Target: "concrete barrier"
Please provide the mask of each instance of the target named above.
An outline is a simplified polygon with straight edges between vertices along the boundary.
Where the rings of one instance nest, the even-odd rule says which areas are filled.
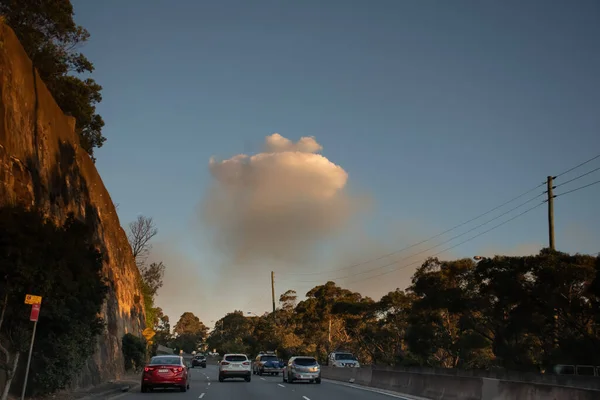
[[[456,374],[438,374],[419,372],[411,372],[406,369],[378,368],[367,367],[359,368],[339,368],[322,366],[322,378],[347,382],[437,400],[555,400],[600,400],[600,390],[590,388],[567,386],[535,382],[523,382],[475,376],[463,376]],[[595,386],[595,382],[591,379],[589,383],[577,382],[586,386]]]

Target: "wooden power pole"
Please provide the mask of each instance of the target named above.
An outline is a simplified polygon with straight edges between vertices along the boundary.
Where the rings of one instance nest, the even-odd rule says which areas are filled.
[[[276,309],[275,302],[275,298],[274,279],[274,271],[271,271],[271,282],[272,300],[272,309],[274,315]]]
[[[554,176],[547,176],[547,192],[548,214],[548,218],[549,240],[549,246],[551,250],[555,250],[554,222],[554,217],[553,200],[555,196],[553,194],[553,182]]]

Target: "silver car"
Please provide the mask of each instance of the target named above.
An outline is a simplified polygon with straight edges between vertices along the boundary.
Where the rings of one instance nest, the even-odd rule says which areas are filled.
[[[290,358],[283,371],[283,381],[291,384],[297,381],[307,381],[319,384],[321,383],[321,369],[319,364],[315,358],[310,356],[295,356]]]

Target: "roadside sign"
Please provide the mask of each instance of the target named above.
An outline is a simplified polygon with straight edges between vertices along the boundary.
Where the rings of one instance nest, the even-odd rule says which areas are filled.
[[[32,307],[30,315],[30,321],[35,322],[37,322],[39,317],[39,314],[41,306],[40,304],[33,304]]]
[[[43,297],[29,294],[27,294],[25,298],[25,304],[33,305],[38,304],[38,305],[41,304],[42,300],[42,298]]]
[[[142,334],[146,339],[148,341],[153,338],[156,334],[156,332],[150,328],[146,328],[142,333]]]

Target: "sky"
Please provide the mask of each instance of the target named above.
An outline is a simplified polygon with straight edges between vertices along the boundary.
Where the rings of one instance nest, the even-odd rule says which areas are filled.
[[[90,31],[91,39],[80,49],[95,65],[94,79],[103,86],[103,102],[97,107],[105,122],[106,145],[96,151],[98,169],[112,197],[124,227],[140,214],[153,217],[159,230],[150,257],[167,265],[165,283],[156,300],[174,323],[184,311],[192,311],[208,325],[234,309],[260,314],[271,309],[270,271],[274,271],[276,296],[291,288],[301,294],[330,278],[343,286],[376,298],[396,288],[406,288],[414,271],[424,257],[454,246],[438,256],[448,259],[478,255],[531,254],[548,245],[547,205],[542,204],[545,177],[558,174],[556,195],[600,180],[600,171],[566,182],[600,166],[600,157],[564,175],[560,174],[600,153],[600,4],[593,0],[494,1],[314,0],[114,1],[97,2],[74,0],[75,21]],[[560,251],[589,253],[600,252],[600,227],[596,205],[600,203],[600,184],[555,198],[556,247]],[[398,251],[470,220],[530,190],[525,196],[483,217],[404,251]],[[476,226],[506,212],[481,228]],[[489,229],[515,216],[497,229]]]

